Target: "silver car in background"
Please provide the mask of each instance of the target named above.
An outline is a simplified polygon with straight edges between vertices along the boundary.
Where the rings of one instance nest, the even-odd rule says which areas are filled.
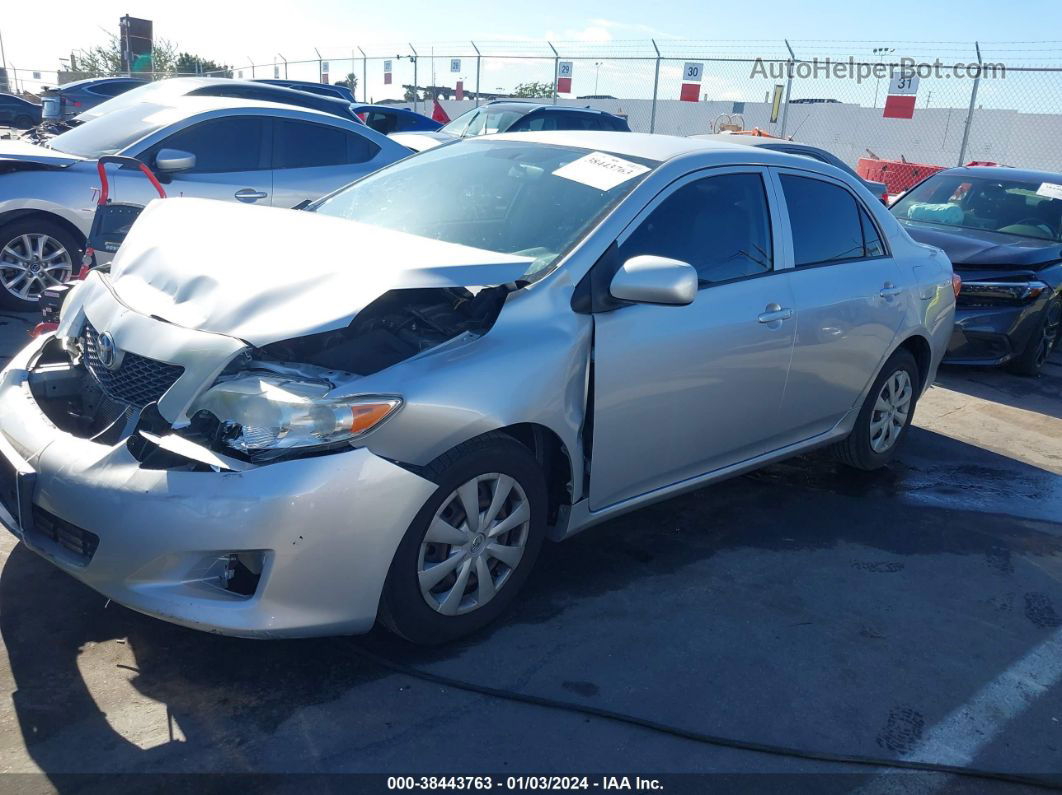
[[[189,196],[288,208],[319,197],[359,177],[408,155],[409,151],[356,121],[312,110],[259,101],[216,97],[180,97],[167,102],[142,102],[123,107],[50,139],[45,147],[18,141],[0,141],[0,305],[10,309],[32,309],[44,287],[64,281],[75,268],[95,211],[99,187],[95,158],[114,153],[141,159],[162,178],[169,196]],[[152,187],[139,171],[120,169],[113,174],[111,194],[116,200],[142,205],[157,197]]]
[[[387,167],[298,212],[178,199],[154,203],[141,215],[108,272],[94,271],[69,294],[57,332],[30,343],[0,375],[0,517],[28,546],[110,599],[178,624],[228,634],[265,637],[365,632],[378,620],[411,641],[436,644],[477,630],[502,613],[527,579],[545,538],[558,540],[640,506],[824,445],[850,466],[872,470],[888,463],[909,428],[917,400],[933,379],[951,333],[954,305],[951,264],[940,250],[915,243],[879,202],[848,174],[806,158],[692,139],[627,133],[569,132],[509,134],[455,142]]]

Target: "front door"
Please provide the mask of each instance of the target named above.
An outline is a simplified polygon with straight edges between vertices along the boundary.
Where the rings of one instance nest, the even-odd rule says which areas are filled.
[[[196,165],[191,169],[170,175],[164,186],[169,197],[196,197],[270,206],[273,186],[269,160],[269,119],[258,116],[228,116],[203,121],[176,132],[137,156],[154,169],[157,153],[164,148],[193,153],[196,157]],[[143,203],[158,196],[146,179],[137,171],[121,169],[115,183],[114,200],[122,202]]]
[[[765,171],[744,166],[736,170],[717,170],[681,180],[654,201],[596,267],[616,268],[630,257],[649,254],[686,261],[697,268],[701,287],[694,302],[688,306],[628,305],[595,314],[594,371],[594,414],[590,491],[590,510],[596,510],[772,450],[784,427],[780,414],[796,324],[788,271],[776,269],[773,240],[778,239],[777,219],[770,214]]]

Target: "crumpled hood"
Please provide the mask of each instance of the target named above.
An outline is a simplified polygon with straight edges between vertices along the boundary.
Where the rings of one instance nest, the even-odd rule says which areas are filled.
[[[946,253],[956,269],[986,267],[1028,269],[1058,261],[1062,256],[1062,245],[1056,242],[1041,239],[1020,237],[987,230],[965,229],[950,231],[940,226],[903,219],[899,219],[910,236],[917,241],[939,247]]]
[[[367,304],[392,289],[458,286],[475,287],[513,282],[525,273],[532,259],[448,243],[309,212],[253,206],[204,199],[174,198],[151,202],[137,220],[112,263],[109,281],[119,300],[135,311],[184,327],[234,336],[255,346],[345,327]]]
[[[23,141],[15,140],[0,140],[0,161],[15,161],[57,167],[64,167],[86,159],[79,156],[61,152]]]

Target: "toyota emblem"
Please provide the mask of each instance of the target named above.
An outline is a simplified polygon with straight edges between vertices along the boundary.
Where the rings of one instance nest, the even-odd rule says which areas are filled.
[[[109,332],[104,332],[98,336],[97,349],[97,356],[101,364],[108,369],[112,370],[117,368],[119,359],[115,342]]]

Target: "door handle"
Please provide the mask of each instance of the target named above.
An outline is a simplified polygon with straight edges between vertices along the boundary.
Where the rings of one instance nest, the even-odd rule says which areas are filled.
[[[247,188],[236,191],[233,197],[240,201],[246,202],[257,201],[255,200],[266,198],[267,194],[265,192],[259,191],[250,188]]]
[[[765,324],[787,320],[792,317],[792,308],[782,308],[778,303],[772,303],[767,305],[764,312],[758,316],[758,323]]]
[[[892,282],[886,281],[879,293],[882,298],[890,298],[898,295],[902,292],[902,288],[894,286]]]

